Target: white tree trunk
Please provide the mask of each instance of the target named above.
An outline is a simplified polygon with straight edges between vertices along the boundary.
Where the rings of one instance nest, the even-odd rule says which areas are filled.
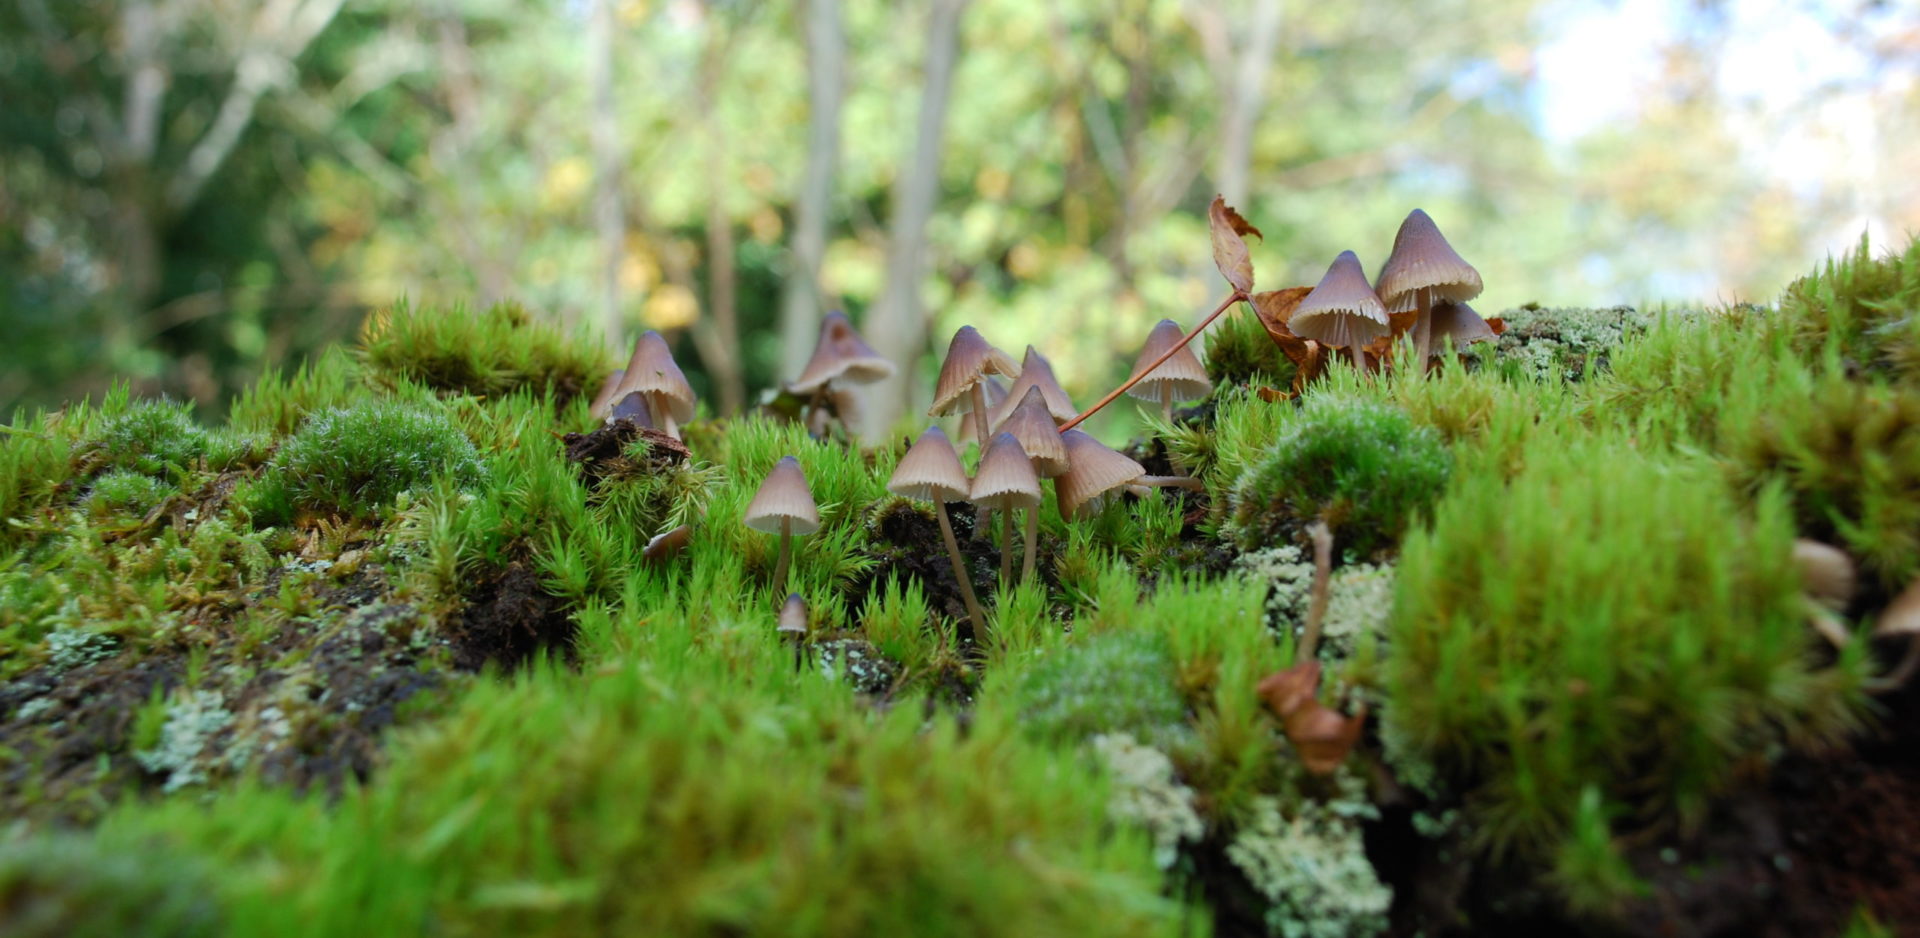
[[[842,106],[845,86],[845,42],[839,0],[807,0],[805,11],[809,66],[810,123],[807,161],[796,205],[794,230],[791,238],[792,266],[785,281],[781,311],[781,379],[786,380],[798,375],[808,359],[823,310],[819,277],[827,240],[840,147]]]
[[[588,68],[591,102],[590,134],[595,163],[596,179],[594,203],[595,223],[601,245],[602,262],[598,324],[605,342],[617,350],[625,344],[620,291],[620,270],[624,259],[625,229],[620,180],[622,161],[614,94],[616,20],[612,0],[592,0],[587,40]]]

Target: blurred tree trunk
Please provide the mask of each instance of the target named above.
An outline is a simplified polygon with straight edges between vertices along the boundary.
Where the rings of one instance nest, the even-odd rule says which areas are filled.
[[[736,273],[734,233],[727,203],[731,185],[730,162],[724,118],[720,113],[719,86],[724,77],[728,43],[725,27],[716,14],[708,14],[708,41],[703,55],[699,99],[708,150],[706,160],[709,190],[705,223],[707,245],[708,313],[695,328],[702,356],[714,381],[720,414],[737,414],[744,404],[745,392],[735,301]]]
[[[1254,0],[1244,31],[1229,27],[1230,14],[1218,0],[1208,0],[1188,7],[1190,18],[1199,34],[1221,89],[1222,113],[1214,171],[1215,186],[1229,205],[1243,205],[1246,199],[1252,151],[1252,137],[1265,102],[1266,80],[1277,43],[1281,16],[1280,0]]]
[[[934,0],[927,30],[925,81],[912,157],[895,176],[890,237],[884,289],[868,320],[868,337],[876,349],[899,366],[895,376],[872,386],[864,431],[870,437],[886,432],[910,408],[926,398],[914,366],[927,345],[927,323],[921,300],[925,258],[925,228],[935,207],[940,177],[940,159],[953,70],[957,59],[960,22],[967,0]]]
[[[606,343],[616,348],[624,344],[620,289],[620,272],[624,257],[625,229],[620,187],[621,157],[614,93],[614,51],[616,24],[612,0],[592,0],[588,41],[588,70],[592,104],[591,137],[596,166],[595,219],[602,256],[599,326]]]
[[[781,314],[781,379],[796,376],[808,360],[822,310],[820,277],[831,214],[830,209],[839,157],[841,123],[840,110],[844,95],[845,44],[839,0],[808,0],[805,6],[807,48],[809,59],[809,96],[810,116],[807,161],[795,211],[791,265],[784,286]]]

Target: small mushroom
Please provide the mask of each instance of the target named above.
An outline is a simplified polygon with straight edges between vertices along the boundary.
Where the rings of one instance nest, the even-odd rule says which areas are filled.
[[[1393,248],[1377,279],[1377,294],[1389,312],[1415,311],[1414,338],[1418,361],[1428,361],[1433,343],[1433,306],[1441,300],[1463,303],[1478,296],[1483,290],[1481,275],[1454,250],[1428,215],[1417,207],[1405,219],[1397,232]]]
[[[1867,689],[1880,693],[1896,690],[1905,684],[1920,667],[1920,579],[1916,579],[1897,596],[1881,614],[1873,634],[1876,639],[1905,638],[1907,642],[1906,650],[1901,659],[1887,674],[1869,683]]]
[[[780,609],[777,619],[776,633],[782,638],[790,641],[794,644],[795,671],[800,670],[804,655],[805,639],[809,629],[809,612],[804,600],[799,593],[790,593]]]
[[[1794,541],[1792,553],[1794,562],[1800,573],[1806,593],[1833,611],[1844,611],[1851,602],[1857,587],[1857,577],[1854,562],[1844,551],[1824,543],[1804,538],[1798,538]]]
[[[592,418],[597,420],[606,418],[611,411],[614,401],[614,394],[624,377],[625,369],[616,369],[605,380],[590,405],[589,413]]]
[[[637,342],[616,395],[619,399],[636,392],[645,394],[650,412],[662,423],[661,429],[674,438],[679,439],[678,425],[692,418],[696,399],[693,390],[675,361],[665,341],[656,331],[648,330]]]
[[[1048,411],[1056,422],[1064,422],[1078,415],[1070,398],[1057,381],[1048,360],[1029,345],[1026,350],[1018,376],[1010,390],[1003,395],[1003,402],[989,401],[994,413],[993,424],[998,425],[1026,394],[1029,388],[1039,388]]]
[[[989,377],[982,382],[981,386],[990,417],[988,423],[989,428],[1004,418],[1004,414],[1011,406],[1008,397],[1009,393],[1007,385],[997,377]],[[982,429],[976,426],[977,414],[969,408],[962,416],[957,431],[957,437],[963,441],[970,439],[978,440],[983,437]]]
[[[1439,358],[1445,343],[1450,340],[1456,352],[1464,350],[1467,345],[1496,338],[1498,334],[1491,324],[1464,303],[1441,300],[1433,305],[1430,317],[1431,358]]]
[[[978,603],[945,506],[946,501],[966,501],[970,496],[971,483],[958,456],[944,432],[936,426],[928,428],[902,457],[887,485],[888,492],[905,497],[931,501],[952,565],[956,581],[974,628],[976,639],[986,635],[986,619]]]
[[[747,508],[744,523],[753,530],[780,535],[779,555],[773,580],[775,590],[783,589],[790,560],[790,539],[795,534],[806,535],[818,530],[821,524],[817,508],[809,486],[795,457],[787,456],[778,462],[769,473]]]
[[[787,386],[791,393],[810,398],[810,406],[818,408],[822,402],[831,399],[835,414],[843,426],[851,426],[855,403],[849,385],[871,384],[895,374],[895,366],[866,343],[854,328],[845,313],[835,311],[823,317],[816,347],[811,358],[798,378]]]
[[[655,424],[647,399],[647,393],[635,391],[624,395],[613,406],[608,416],[608,420],[627,420],[641,427],[653,428]]]
[[[1012,512],[1016,509],[1034,510],[1040,504],[1042,497],[1039,481],[1031,461],[1012,433],[1001,432],[995,435],[988,444],[971,487],[970,498],[977,506],[1002,511],[1002,551],[1001,580],[1004,586],[1011,578]]]
[[[1348,349],[1357,369],[1365,370],[1363,348],[1369,341],[1389,333],[1389,322],[1384,304],[1367,282],[1357,256],[1351,251],[1345,251],[1338,256],[1320,282],[1300,303],[1286,323],[1294,334],[1331,347]]]
[[[989,375],[999,374],[1011,377],[1017,374],[1017,367],[1008,355],[991,345],[971,326],[962,326],[953,336],[937,382],[935,400],[928,412],[929,417],[969,412],[989,413],[982,384]],[[983,423],[975,422],[979,442],[984,452],[988,427]]]
[[[1029,457],[1036,475],[1042,479],[1055,478],[1068,470],[1068,460],[1061,434],[1038,386],[1029,386],[1024,397],[999,426],[998,431],[1012,434]],[[1030,580],[1034,571],[1037,543],[1038,513],[1030,510],[1026,516],[1022,581]]]
[[[1128,486],[1202,488],[1199,480],[1186,477],[1149,476],[1138,462],[1106,446],[1083,431],[1073,429],[1061,433],[1062,442],[1067,452],[1068,470],[1054,479],[1059,510],[1063,519],[1070,520],[1080,515],[1104,496]]]
[[[663,564],[681,551],[691,542],[692,526],[684,524],[652,537],[642,550],[642,558],[650,564]]]
[[[1160,403],[1162,420],[1171,423],[1172,401],[1204,398],[1211,390],[1211,382],[1202,364],[1190,345],[1181,345],[1186,333],[1172,320],[1162,319],[1151,331],[1134,367],[1135,374],[1146,368],[1176,346],[1178,350],[1132,386],[1127,392],[1130,396]]]

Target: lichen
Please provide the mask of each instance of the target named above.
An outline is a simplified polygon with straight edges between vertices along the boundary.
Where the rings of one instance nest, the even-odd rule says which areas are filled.
[[[1366,857],[1360,821],[1376,816],[1360,779],[1343,770],[1336,777],[1339,794],[1327,802],[1304,800],[1289,818],[1278,798],[1256,797],[1250,819],[1242,826],[1227,849],[1227,855],[1269,904],[1265,919],[1270,934],[1288,938],[1340,938],[1381,933],[1386,929],[1393,890],[1382,882]]]
[[[208,781],[207,766],[201,755],[233,721],[233,714],[225,708],[222,695],[215,691],[189,690],[178,694],[168,709],[158,745],[135,753],[136,760],[149,772],[166,776],[162,789],[169,792]]]
[[[1178,859],[1180,843],[1198,840],[1204,833],[1204,825],[1194,806],[1195,791],[1177,780],[1171,760],[1159,750],[1141,743],[1128,733],[1108,733],[1092,737],[1091,745],[1104,761],[1112,778],[1113,788],[1109,803],[1109,812],[1114,818],[1143,827],[1153,838],[1155,863],[1162,870],[1170,869]]]

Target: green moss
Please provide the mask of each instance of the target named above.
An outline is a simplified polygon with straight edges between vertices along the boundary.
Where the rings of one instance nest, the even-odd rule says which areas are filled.
[[[184,938],[221,934],[217,905],[213,900],[211,886],[200,865],[143,844],[133,849],[109,848],[73,834],[47,834],[0,841],[0,933],[13,938],[119,938],[125,936]]]
[[[364,393],[359,365],[347,352],[339,348],[330,348],[313,361],[303,364],[290,375],[270,366],[257,382],[238,396],[229,408],[229,423],[235,430],[284,436],[293,433],[308,416],[329,408],[348,406],[357,395]]]
[[[369,379],[379,386],[392,389],[409,382],[433,389],[491,397],[525,389],[537,396],[550,394],[561,404],[574,397],[591,393],[613,368],[604,347],[589,336],[571,334],[551,324],[537,320],[517,304],[501,303],[481,313],[463,308],[415,308],[404,303],[371,317],[364,331],[360,353]]]
[[[1230,498],[1234,540],[1244,549],[1297,540],[1306,524],[1325,519],[1342,547],[1364,557],[1393,546],[1410,523],[1423,515],[1444,487],[1451,467],[1447,447],[1432,430],[1416,425],[1403,409],[1342,395],[1310,395],[1295,421],[1275,440],[1269,453],[1239,479]]]
[[[1255,314],[1243,305],[1225,314],[1211,326],[1204,337],[1206,370],[1215,384],[1258,384],[1282,388],[1290,386],[1296,369],[1266,332]]]
[[[420,407],[389,401],[377,401],[347,409],[335,408],[316,415],[279,447],[269,468],[264,490],[253,494],[256,520],[270,520],[286,506],[303,511],[368,518],[389,506],[401,491],[426,488],[442,476],[458,487],[476,487],[485,475],[473,443],[443,415]]]
[[[86,497],[87,508],[97,515],[108,515],[119,512],[140,516],[159,504],[173,489],[167,484],[151,476],[125,469],[108,471],[95,480]]]
[[[1124,732],[1149,742],[1166,739],[1184,723],[1185,706],[1178,692],[1173,658],[1164,637],[1148,632],[1116,631],[1081,639],[1047,656],[1020,675],[1007,689],[1023,727],[1039,739],[1080,740],[1102,733]]]
[[[1903,251],[1878,258],[1873,257],[1864,234],[1856,250],[1829,262],[1821,272],[1797,280],[1785,290],[1778,304],[1783,323],[1798,354],[1810,358],[1829,354],[1854,367],[1904,381],[1920,380],[1920,271],[1920,240],[1911,240]]]
[[[106,470],[124,470],[162,478],[185,473],[208,451],[210,433],[194,421],[190,406],[160,399],[134,403],[117,413],[109,412],[101,422],[98,432],[89,442],[99,467]]]
[[[1387,674],[1390,730],[1466,791],[1482,844],[1496,849],[1551,850],[1567,836],[1586,786],[1598,787],[1607,805],[1634,804],[1639,811],[1697,823],[1743,762],[1778,745],[1836,741],[1857,724],[1864,659],[1855,648],[1832,669],[1815,665],[1790,557],[1791,517],[1779,492],[1763,492],[1749,516],[1710,464],[1641,452],[1624,436],[1544,431],[1528,443],[1523,468],[1509,483],[1492,471],[1466,471],[1436,510],[1433,526],[1408,537],[1398,570]]]

